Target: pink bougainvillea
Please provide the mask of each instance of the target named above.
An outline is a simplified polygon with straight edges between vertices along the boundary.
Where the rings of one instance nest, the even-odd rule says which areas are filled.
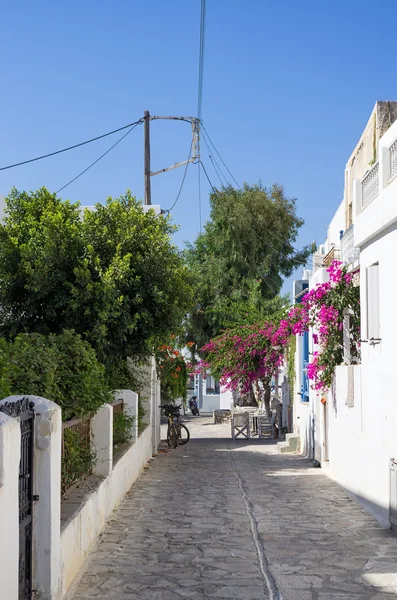
[[[263,322],[228,330],[208,343],[202,350],[206,355],[205,361],[201,361],[197,367],[196,372],[208,369],[219,376],[221,384],[227,389],[236,390],[246,394],[257,381],[270,381],[283,362],[286,347],[292,335],[301,335],[313,327],[313,340],[318,348],[313,355],[307,371],[315,389],[323,392],[330,387],[335,366],[343,362],[343,324],[344,312],[347,308],[350,312],[351,330],[351,356],[359,356],[359,288],[353,285],[353,277],[340,262],[334,261],[328,269],[329,281],[318,285],[304,295],[301,303],[290,308],[278,323]]]

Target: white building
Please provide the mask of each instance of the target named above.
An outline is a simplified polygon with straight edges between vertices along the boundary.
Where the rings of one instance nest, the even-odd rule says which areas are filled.
[[[310,288],[326,280],[325,266],[329,258],[337,257],[340,250],[342,260],[353,270],[360,271],[361,341],[361,365],[342,365],[336,368],[335,384],[322,404],[320,396],[310,389],[307,399],[301,395],[304,390],[304,342],[299,338],[296,355],[296,373],[294,417],[294,431],[299,434],[302,452],[319,462],[331,477],[355,495],[363,505],[385,525],[389,525],[389,519],[397,524],[397,465],[390,461],[397,457],[397,401],[395,397],[397,386],[396,351],[397,335],[397,320],[395,314],[395,297],[397,290],[397,267],[394,253],[397,242],[397,103],[378,102],[375,107],[362,136],[346,166],[344,201],[339,207],[329,227],[326,245],[314,257],[313,271],[307,279]],[[307,355],[314,349],[310,333],[307,342]],[[338,243],[338,229],[346,230]],[[321,267],[319,257],[324,255]]]

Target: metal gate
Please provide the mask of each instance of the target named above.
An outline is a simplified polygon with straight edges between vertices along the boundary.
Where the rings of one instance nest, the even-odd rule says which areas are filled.
[[[34,438],[34,404],[30,402],[27,398],[23,398],[16,402],[10,402],[0,405],[0,410],[10,416],[16,418],[20,421],[21,437],[21,455],[19,469],[19,593],[18,600],[31,600],[32,596],[32,512],[33,492],[32,488],[33,480],[33,460]]]

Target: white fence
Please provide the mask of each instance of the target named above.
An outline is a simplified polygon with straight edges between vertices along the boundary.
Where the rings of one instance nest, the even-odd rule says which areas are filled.
[[[34,445],[32,470],[33,476],[32,529],[31,533],[32,575],[31,587],[37,600],[59,600],[63,597],[109,517],[125,495],[157,448],[160,441],[160,389],[153,366],[149,370],[150,377],[145,391],[146,427],[138,436],[138,395],[128,389],[116,392],[116,399],[122,399],[124,407],[135,418],[132,432],[132,441],[115,462],[113,454],[113,407],[109,405],[102,406],[91,421],[93,450],[96,455],[91,478],[87,483],[84,497],[73,511],[65,511],[61,522],[61,471],[62,431],[61,408],[43,397],[26,396],[32,402],[34,414]],[[20,568],[19,525],[19,466],[21,447],[21,432],[18,418],[12,418],[0,412],[0,526],[0,567],[1,597],[10,600],[17,600]],[[19,402],[21,397],[13,396],[0,402]]]

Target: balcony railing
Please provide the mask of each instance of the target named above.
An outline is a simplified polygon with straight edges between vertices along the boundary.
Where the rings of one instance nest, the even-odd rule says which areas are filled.
[[[397,174],[397,140],[395,140],[393,144],[390,146],[389,151],[389,180],[392,180]]]
[[[325,256],[323,260],[323,265],[324,267],[328,267],[331,265],[334,260],[340,260],[340,249],[333,247]]]
[[[363,178],[361,182],[362,190],[362,210],[366,207],[378,196],[379,192],[379,163],[376,163],[372,168]]]
[[[346,230],[341,239],[341,260],[346,263],[350,263],[354,261],[357,257],[358,253],[358,249],[355,248],[354,241],[354,223]]]

